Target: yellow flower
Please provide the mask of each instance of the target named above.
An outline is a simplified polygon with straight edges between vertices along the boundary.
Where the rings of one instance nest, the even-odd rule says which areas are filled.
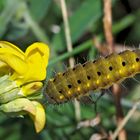
[[[0,105],[0,110],[8,114],[13,115],[20,116],[24,114],[29,114],[33,120],[37,132],[40,132],[43,128],[45,124],[45,112],[42,106],[39,102],[33,100],[42,96],[41,91],[41,89],[43,85],[42,80],[46,79],[46,68],[48,64],[49,52],[49,48],[46,44],[37,42],[31,45],[26,49],[25,53],[20,50],[19,48],[12,44],[8,42],[4,41],[0,41],[0,101],[1,107]]]
[[[29,82],[36,81],[40,81],[45,79],[46,75],[46,67],[48,64],[49,53],[49,49],[48,46],[43,43],[35,43],[28,47],[24,54],[24,52],[23,52],[18,48],[14,45],[8,42],[4,41],[0,41],[0,53],[1,67],[5,66],[9,67],[12,71],[13,72],[11,78],[12,80],[16,80],[16,81],[18,84],[19,85]]]

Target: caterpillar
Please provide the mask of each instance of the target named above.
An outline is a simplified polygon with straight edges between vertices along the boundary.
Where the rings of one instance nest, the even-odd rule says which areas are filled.
[[[75,98],[78,98],[87,95],[90,90],[97,90],[106,89],[110,87],[115,83],[119,83],[123,81],[125,79],[133,76],[138,73],[140,73],[140,50],[137,49],[132,51],[130,50],[126,50],[117,54],[118,53],[113,53],[105,57],[101,57],[93,61],[87,61],[86,63],[82,64],[78,64],[73,68],[68,68],[65,72],[56,74],[56,76],[48,81],[46,88],[46,92],[45,95],[48,101],[48,103],[53,104],[59,104],[64,103]]]

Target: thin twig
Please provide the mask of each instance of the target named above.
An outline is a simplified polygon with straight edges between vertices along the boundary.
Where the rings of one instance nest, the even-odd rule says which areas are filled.
[[[119,127],[122,122],[123,118],[123,112],[121,102],[121,94],[120,85],[118,84],[114,84],[113,87],[113,92],[112,90],[114,97],[116,109],[116,115],[117,127]],[[126,133],[125,129],[121,129],[121,131],[119,131],[118,135],[118,139],[121,140],[126,140],[127,138],[126,137]]]
[[[65,36],[67,45],[67,49],[70,53],[71,52],[73,48],[72,47],[72,43],[71,38],[69,25],[68,20],[68,16],[66,6],[65,0],[60,0],[61,4],[61,6],[63,17],[64,24]],[[69,59],[70,67],[74,67],[74,58],[72,57]]]
[[[107,42],[108,48],[109,53],[115,52],[113,51],[115,50],[114,47],[113,37],[112,30],[112,11],[111,0],[104,0],[104,16],[103,21],[104,25],[105,37]],[[113,89],[112,91],[114,96],[116,108],[116,113],[117,125],[118,127],[121,123],[123,118],[123,113],[121,104],[120,99],[121,101],[121,95],[120,88],[118,84],[114,84],[112,89]],[[121,131],[119,131],[118,136],[119,140],[124,140],[128,139],[126,137],[126,133],[125,129],[121,129]]]
[[[65,35],[67,46],[68,53],[69,52],[71,52],[73,48],[72,49],[72,44],[70,32],[69,24],[68,20],[68,16],[67,11],[66,4],[65,0],[60,0],[61,4],[61,8],[63,17],[64,25]],[[77,121],[79,121],[81,117],[79,116],[81,116],[80,105],[78,101],[76,99],[74,102],[75,109],[75,113]],[[74,67],[74,58],[72,57],[69,58],[69,63],[71,68]]]
[[[98,125],[101,121],[100,115],[98,113],[97,116],[94,118],[82,121],[79,122],[77,126],[77,129],[79,129],[83,127],[86,127],[84,128],[89,127],[94,127]]]
[[[140,101],[139,101],[135,103],[132,108],[127,114],[123,120],[122,120],[120,124],[114,132],[111,137],[113,139],[111,140],[115,140],[120,132],[129,120],[131,117],[132,115],[133,117],[134,113],[140,104]]]
[[[111,4],[111,0],[104,0],[104,16],[103,20],[104,26],[105,36],[107,43],[109,46],[108,47],[109,53],[112,53],[114,51],[113,42],[112,27],[112,9],[110,8],[112,8]]]

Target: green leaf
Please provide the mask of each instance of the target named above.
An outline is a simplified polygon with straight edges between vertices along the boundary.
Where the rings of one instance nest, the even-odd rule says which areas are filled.
[[[69,20],[71,35],[72,41],[73,43],[77,41],[86,30],[88,29],[89,25],[95,23],[101,16],[102,11],[101,6],[101,0],[86,0],[86,1],[82,3],[77,11],[71,16]],[[52,46],[56,48],[54,49],[57,51],[63,51],[65,48],[65,39],[64,34],[63,25],[62,25],[60,33],[55,35],[53,38],[52,42]]]
[[[5,0],[1,0],[0,3],[0,13],[3,9],[5,4]]]
[[[51,0],[28,0],[29,6],[29,10],[34,20],[39,21],[45,16],[48,10],[51,3]]]
[[[7,28],[8,23],[12,20],[13,16],[15,13],[19,5],[19,2],[16,0],[12,0],[14,1],[7,0],[6,2],[3,10],[0,14],[0,27],[3,27],[1,28],[0,29],[0,37],[2,37],[5,32]],[[16,6],[15,4],[16,2]]]

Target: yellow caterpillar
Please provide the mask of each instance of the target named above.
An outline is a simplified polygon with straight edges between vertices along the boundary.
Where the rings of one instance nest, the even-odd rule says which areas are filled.
[[[136,49],[138,50],[132,50],[134,51],[128,50],[124,51],[118,54],[117,53],[113,53],[105,57],[101,57],[96,60],[93,61],[89,61],[83,64],[79,64],[77,65],[72,69],[70,68],[63,73],[58,73],[54,78],[49,80],[46,87],[46,92],[45,94],[47,99],[49,103],[54,104],[58,104],[66,102],[73,99],[74,98],[78,98],[82,96],[87,95],[89,90],[95,90],[106,89],[113,85],[113,83],[117,83],[120,82],[129,77],[131,77],[138,73],[140,73],[140,50]]]

